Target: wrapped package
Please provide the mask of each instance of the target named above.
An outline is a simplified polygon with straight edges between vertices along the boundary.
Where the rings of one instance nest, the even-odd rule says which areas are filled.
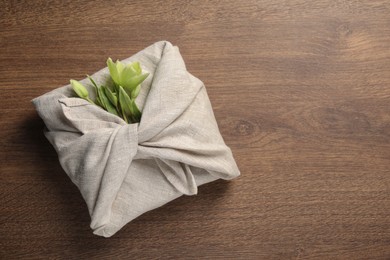
[[[178,48],[167,41],[157,42],[122,62],[126,64],[139,60],[143,69],[151,74],[142,84],[141,91],[136,101],[143,113],[140,123],[127,124],[124,120],[76,96],[70,85],[63,86],[34,99],[33,104],[45,124],[44,134],[57,151],[61,166],[80,191],[87,205],[91,219],[91,224],[94,234],[106,237],[112,236],[127,223],[143,213],[161,206],[184,194],[189,195],[197,194],[197,186],[219,179],[231,180],[240,174],[230,149],[225,144],[218,128],[204,84],[188,72]],[[104,68],[91,76],[98,84],[107,85],[112,84],[108,68]],[[81,81],[94,94],[92,85],[85,79]]]

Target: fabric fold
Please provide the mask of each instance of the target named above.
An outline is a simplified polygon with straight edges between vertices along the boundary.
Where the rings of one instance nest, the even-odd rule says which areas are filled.
[[[187,71],[183,60],[177,47],[163,40],[148,47],[124,61],[124,63],[139,61],[145,70],[151,74],[143,84],[137,103],[142,110],[141,122],[136,124],[127,124],[123,120],[84,100],[75,98],[70,85],[53,90],[33,100],[34,105],[46,126],[45,135],[57,151],[60,163],[66,173],[79,189],[86,202],[91,218],[91,227],[97,235],[110,237],[128,222],[145,212],[161,206],[182,195],[197,195],[197,186],[220,178],[229,180],[236,177],[240,174],[230,149],[225,144],[218,128],[206,90],[202,82]],[[100,84],[111,85],[108,69],[104,68],[91,76]],[[84,78],[83,83],[92,91],[92,87]]]

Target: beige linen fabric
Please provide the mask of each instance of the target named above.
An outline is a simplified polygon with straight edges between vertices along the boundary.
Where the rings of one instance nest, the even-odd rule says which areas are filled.
[[[126,124],[123,120],[84,100],[76,98],[70,85],[56,89],[32,100],[46,126],[45,135],[57,151],[60,163],[70,178],[77,186],[86,202],[91,218],[91,227],[96,235],[110,237],[127,223],[143,213],[161,206],[182,195],[192,195],[197,193],[197,186],[222,178],[228,180],[236,177],[240,174],[231,152],[222,139],[203,83],[187,71],[183,60],[177,47],[166,41],[161,41],[150,46],[122,62],[139,61],[145,71],[150,72],[150,76],[144,81],[137,103],[143,112],[140,124]],[[91,76],[100,84],[111,84],[108,69],[104,68]],[[94,94],[92,86],[85,79],[81,81]]]

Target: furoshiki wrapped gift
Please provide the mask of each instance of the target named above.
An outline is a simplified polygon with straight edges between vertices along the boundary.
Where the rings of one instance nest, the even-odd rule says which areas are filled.
[[[155,43],[122,62],[127,64],[138,60],[144,69],[151,75],[144,81],[136,102],[143,114],[139,123],[127,123],[122,119],[81,98],[76,97],[71,85],[63,86],[32,100],[36,110],[45,123],[44,133],[57,152],[61,166],[80,191],[87,204],[94,234],[106,237],[112,236],[127,223],[146,212],[161,206],[182,195],[197,195],[197,186],[219,179],[229,180],[241,175],[231,152],[225,144],[218,128],[204,84],[188,72],[178,48],[165,40]],[[91,75],[98,84],[110,84],[109,69],[105,68]],[[85,78],[81,82],[91,91],[92,87]]]

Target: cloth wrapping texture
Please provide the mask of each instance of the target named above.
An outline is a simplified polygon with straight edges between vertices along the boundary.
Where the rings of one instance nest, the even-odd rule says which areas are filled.
[[[38,113],[45,123],[45,135],[57,152],[61,166],[80,191],[87,204],[91,220],[91,227],[96,235],[111,237],[127,223],[143,213],[161,206],[182,195],[196,195],[198,186],[220,178],[228,180],[241,175],[230,150],[225,144],[220,134],[204,84],[187,71],[183,60],[177,47],[166,41],[157,42],[122,62],[126,64],[138,60],[145,71],[151,74],[142,84],[141,91],[136,101],[142,112],[141,122],[136,124],[128,124],[120,118],[80,98],[76,98],[70,85],[63,86],[32,100]],[[98,84],[112,85],[107,67],[91,75]],[[87,87],[93,99],[94,90],[86,78],[80,81]]]

